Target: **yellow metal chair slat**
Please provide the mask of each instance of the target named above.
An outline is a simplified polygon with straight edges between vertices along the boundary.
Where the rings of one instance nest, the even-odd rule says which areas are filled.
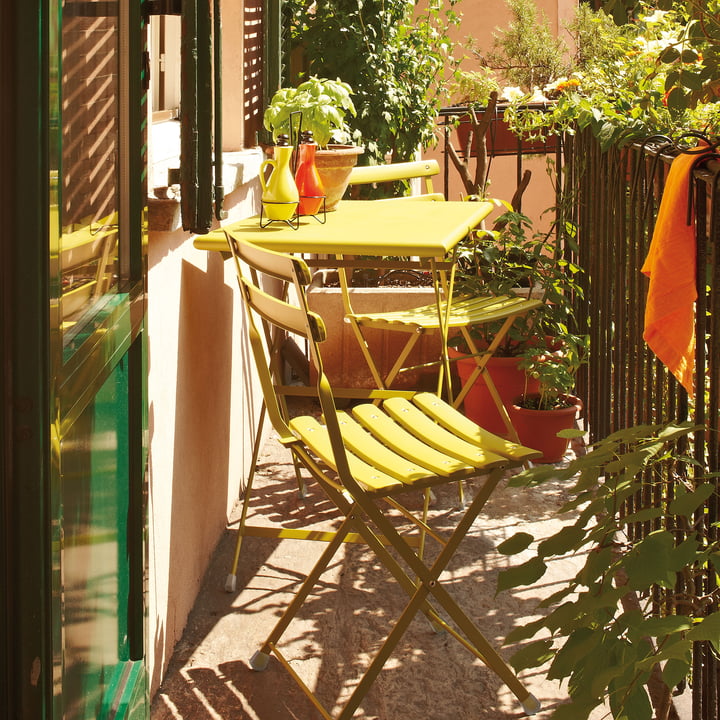
[[[476,468],[487,468],[492,467],[494,463],[505,462],[507,456],[501,453],[493,452],[486,446],[479,446],[477,442],[470,442],[460,437],[455,433],[439,424],[431,417],[422,411],[421,407],[410,402],[406,398],[390,398],[384,402],[382,407],[388,415],[423,442],[437,450],[453,457]],[[528,448],[529,452],[534,455],[535,451]],[[500,449],[501,443],[497,443]]]
[[[297,434],[314,454],[333,470],[337,471],[335,464],[330,437],[327,428],[311,416],[300,416],[290,420],[289,425]],[[386,492],[390,490],[398,490],[403,488],[403,483],[397,476],[397,469],[394,476],[383,471],[378,465],[366,462],[360,454],[349,451],[347,455],[350,469],[355,479],[374,492]],[[425,480],[428,476],[428,471],[420,468],[420,472],[414,468],[408,468],[411,478],[419,475]]]
[[[500,437],[484,429],[457,410],[431,393],[417,393],[412,397],[412,402],[437,421],[439,425],[449,429],[460,437],[471,443],[480,445],[488,450],[520,463],[531,461],[538,457],[537,451]]]
[[[431,178],[439,173],[440,169],[437,160],[426,160],[365,166],[355,166],[350,173],[349,182],[350,187],[360,185],[382,183],[420,178],[424,178],[426,193],[422,195],[410,196],[401,199],[437,199],[444,200],[444,196],[439,193],[434,193]]]
[[[371,404],[363,404],[353,409],[353,414],[362,425],[377,438],[403,457],[414,459],[422,465],[430,468],[433,472],[442,477],[450,477],[468,470],[468,464],[431,446],[397,423],[379,408]],[[499,456],[490,456],[486,467],[492,467],[506,461]]]
[[[399,455],[386,445],[379,441],[349,414],[344,412],[339,412],[338,417],[343,438],[346,445],[354,454],[409,486],[428,482],[434,478],[434,473],[426,467],[415,461]]]
[[[246,330],[261,383],[266,411],[281,439],[342,517],[337,531],[281,529],[274,535],[263,528],[261,536],[303,538],[324,541],[326,545],[273,629],[249,662],[254,671],[265,670],[272,655],[284,666],[326,720],[350,720],[417,613],[423,613],[435,628],[443,628],[470,653],[470,664],[477,657],[507,685],[529,716],[539,711],[539,703],[482,634],[476,622],[456,603],[441,577],[464,538],[508,468],[520,467],[522,460],[539,454],[487,433],[470,421],[462,422],[462,432],[455,431],[458,412],[435,395],[384,391],[382,407],[365,402],[353,408],[352,415],[337,409],[333,392],[324,370],[321,347],[327,333],[320,317],[308,309],[305,291],[311,276],[305,263],[288,255],[258,248],[228,233],[228,243],[234,259],[247,318]],[[322,687],[309,688],[284,654],[281,639],[344,542],[364,541],[404,594],[406,604],[341,708],[332,713],[321,702]],[[276,357],[286,330],[304,339],[317,372],[316,389],[322,420],[311,414],[290,418]],[[459,515],[453,532],[434,530],[426,501],[406,503],[408,497],[470,476],[480,479],[472,498]],[[269,274],[295,290],[291,294],[282,290],[277,298],[260,289],[261,273]],[[253,487],[247,486],[233,572],[235,568]],[[437,541],[439,548],[426,563],[425,541]],[[429,682],[436,669],[428,668]],[[353,615],[362,622],[362,612]]]

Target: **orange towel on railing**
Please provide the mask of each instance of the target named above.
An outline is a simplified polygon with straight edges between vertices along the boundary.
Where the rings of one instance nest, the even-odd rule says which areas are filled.
[[[649,251],[641,271],[650,279],[645,311],[644,340],[688,392],[692,396],[694,387],[695,343],[695,302],[697,298],[696,279],[696,247],[694,213],[688,226],[688,192],[692,166],[698,158],[698,154],[680,154],[672,163],[666,182]]]

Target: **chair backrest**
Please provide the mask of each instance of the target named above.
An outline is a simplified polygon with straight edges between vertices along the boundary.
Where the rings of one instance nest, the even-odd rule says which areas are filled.
[[[439,174],[440,170],[438,162],[433,159],[387,164],[383,165],[355,166],[351,172],[349,182],[350,186],[423,178],[425,179],[425,194],[418,197],[444,199],[442,195],[433,191],[432,177]]]
[[[311,274],[307,265],[301,258],[265,249],[240,240],[230,232],[224,231],[234,260],[240,289],[247,312],[248,333],[268,415],[282,442],[295,442],[296,438],[291,432],[280,409],[277,387],[283,384],[280,350],[287,332],[305,339],[323,387],[320,399],[323,410],[336,407],[324,373],[318,346],[326,337],[326,329],[321,317],[308,309],[305,290],[311,281]],[[277,294],[271,294],[261,287],[261,274],[280,280],[281,285]]]

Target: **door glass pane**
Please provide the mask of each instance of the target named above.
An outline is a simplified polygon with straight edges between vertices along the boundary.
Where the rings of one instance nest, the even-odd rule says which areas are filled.
[[[62,138],[60,204],[61,236],[60,240],[61,314],[65,344],[82,329],[106,294],[115,292],[118,284],[119,136],[119,75],[118,48],[119,28],[118,3],[101,0],[64,0],[62,8],[62,59],[61,82],[62,112]]]
[[[93,402],[82,414],[62,441],[63,548],[61,560],[64,600],[63,685],[63,720],[93,720],[112,717],[109,708],[128,657],[128,555],[127,532],[128,502],[128,475],[127,454],[121,451],[127,446],[128,420],[127,360],[123,360],[98,392]]]

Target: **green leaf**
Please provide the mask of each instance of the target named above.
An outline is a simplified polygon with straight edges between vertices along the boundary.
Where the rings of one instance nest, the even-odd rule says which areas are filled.
[[[720,653],[720,612],[714,612],[695,625],[686,635],[686,639],[694,641],[707,641],[711,642],[716,651]]]
[[[662,507],[649,507],[627,515],[623,517],[623,522],[629,525],[638,522],[644,522],[660,517],[665,513]]]
[[[507,645],[531,638],[540,630],[546,627],[546,620],[544,617],[539,619],[519,626],[515,628],[506,636],[503,644]]]
[[[545,663],[554,656],[553,645],[552,640],[547,639],[533,642],[513,654],[509,662],[516,672],[528,668],[537,667]]]
[[[563,438],[572,440],[573,439],[584,437],[585,433],[584,431],[574,428],[560,430],[557,434],[557,436]]]
[[[589,587],[601,576],[605,574],[609,570],[613,563],[613,550],[609,547],[592,550],[588,555],[585,565],[578,574],[577,578],[580,582]]]
[[[630,688],[629,692],[625,695],[626,687],[620,686],[617,692],[610,694],[610,702],[615,720],[651,720],[653,715],[653,710],[646,690],[644,684],[637,683]]]
[[[681,74],[680,78],[683,86],[692,90],[700,90],[703,85],[703,80],[701,74],[696,72],[686,71]]]
[[[577,603],[567,602],[559,606],[544,619],[544,625],[553,633],[558,630],[562,630],[567,624],[572,624],[578,615]]]
[[[539,603],[538,607],[543,608],[551,607],[559,602],[569,595],[575,592],[577,584],[571,581],[567,585],[543,600]]]
[[[666,587],[673,587],[675,580],[675,573],[677,569],[674,565],[672,555],[674,548],[674,538],[668,531],[662,530],[651,533],[638,543],[626,556],[622,561],[628,576],[628,584],[631,589],[638,590],[644,590],[656,584]]]
[[[522,585],[529,585],[537,581],[545,574],[547,567],[542,558],[536,557],[516,567],[509,568],[500,572],[498,579],[498,592]]]
[[[606,586],[601,591],[593,593],[586,592],[582,594],[577,602],[578,608],[578,612],[589,614],[609,608],[616,608],[618,603],[627,592],[627,588],[618,588],[611,586],[609,580],[605,584]],[[609,614],[605,611],[605,615]]]
[[[670,514],[688,517],[692,515],[713,493],[715,489],[714,485],[710,483],[703,483],[696,488],[693,492],[689,492],[681,485],[676,486],[676,497],[670,504],[668,508]]]
[[[691,668],[691,659],[684,660],[670,659],[665,664],[662,671],[663,680],[669,689],[673,689],[683,681],[689,675]]]
[[[579,549],[583,543],[586,533],[583,527],[575,525],[563,528],[554,535],[541,542],[538,547],[538,555],[544,557],[556,555],[562,555],[571,550]]]
[[[534,536],[524,532],[520,532],[500,543],[496,548],[498,552],[504,555],[513,555],[521,552],[527,549],[534,540]]]
[[[680,56],[680,54],[677,48],[673,46],[668,46],[660,55],[660,61],[667,64],[670,64],[676,61]]]
[[[633,636],[639,639],[645,637],[663,638],[668,635],[690,629],[693,624],[690,617],[679,615],[672,615],[665,617],[652,617],[645,619],[633,629]]]
[[[561,680],[571,675],[578,664],[588,659],[589,655],[598,647],[602,640],[602,634],[589,628],[580,628],[571,632],[563,647],[558,652],[547,674],[548,679]]]

